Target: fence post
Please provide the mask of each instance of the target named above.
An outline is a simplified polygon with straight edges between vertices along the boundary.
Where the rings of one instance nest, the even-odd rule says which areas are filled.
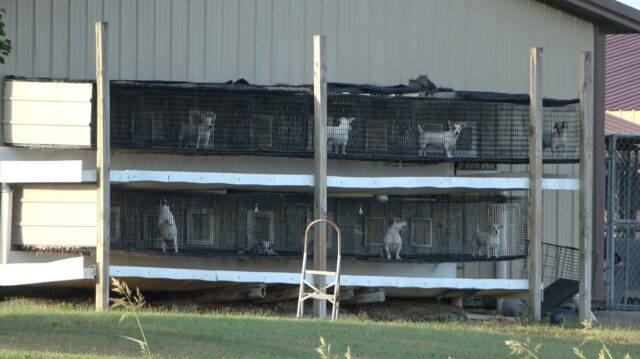
[[[617,162],[616,164],[617,137],[611,134],[608,145],[609,149],[608,154],[608,176],[606,189],[607,193],[607,201],[606,205],[607,217],[607,231],[606,235],[607,245],[607,268],[606,295],[607,307],[612,309],[615,305],[614,297],[615,285],[615,257],[615,243],[613,230],[615,226],[614,203],[614,197],[617,180],[616,172]]]
[[[579,293],[580,297],[579,308],[579,320],[587,320],[591,319],[592,254],[592,233],[593,179],[592,175],[593,159],[593,128],[592,103],[593,95],[592,62],[591,52],[582,52],[580,58],[580,165],[580,198],[579,202],[580,224],[580,261],[579,265],[580,277]]]
[[[327,121],[327,93],[326,70],[326,56],[325,52],[326,36],[314,35],[313,39],[314,49],[313,57],[314,81],[314,158],[315,170],[314,193],[314,219],[327,219],[327,185],[326,181],[327,171],[327,135],[326,131]],[[326,223],[316,226],[316,234],[314,242],[314,269],[326,272],[326,242],[327,236]],[[314,315],[326,319],[326,300],[314,299],[313,309]],[[319,289],[327,284],[324,276],[315,276],[314,282]]]
[[[529,50],[530,67],[530,125],[529,148],[529,183],[530,187],[529,230],[529,304],[532,309],[533,319],[537,321],[541,319],[542,285],[542,180],[543,167],[542,162],[542,118],[543,114],[542,91],[542,48],[536,47]]]
[[[96,161],[97,175],[97,238],[96,257],[97,271],[96,294],[96,311],[106,311],[109,307],[109,266],[110,244],[110,126],[110,98],[107,59],[107,22],[96,22],[96,75],[97,97],[97,157]]]

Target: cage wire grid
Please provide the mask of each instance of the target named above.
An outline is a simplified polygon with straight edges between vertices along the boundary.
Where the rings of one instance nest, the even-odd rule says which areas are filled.
[[[580,280],[579,264],[580,258],[579,248],[542,242],[542,281],[545,287],[549,286],[559,279],[567,279],[576,281]],[[524,279],[528,278],[529,269],[528,266],[528,260],[524,260],[520,275]],[[592,251],[592,276],[595,275],[595,270],[598,259],[598,254]]]
[[[122,81],[113,81],[111,85],[111,143],[113,148],[198,153],[247,154],[278,156],[313,156],[313,98],[311,92],[298,88],[271,88],[252,86],[157,83]],[[372,94],[329,92],[328,97],[328,153],[329,157],[369,160],[433,162],[450,161],[524,163],[528,161],[529,105],[512,103]],[[543,112],[543,155],[545,162],[574,162],[578,161],[579,107],[575,102],[563,105],[545,106]]]
[[[607,251],[608,301],[608,306],[624,309],[640,309],[640,135],[608,135],[606,139],[606,151],[607,155],[606,164],[606,190],[605,237],[607,241]]]
[[[313,220],[313,197],[307,194],[247,192],[213,193],[208,192],[113,189],[111,195],[111,249],[138,252],[163,253],[170,255],[192,255],[280,257],[298,257],[302,255],[303,235],[306,225]],[[340,227],[343,237],[342,255],[346,258],[393,261],[489,261],[522,258],[527,255],[527,198],[498,196],[455,196],[441,195],[426,197],[391,197],[384,203],[373,197],[328,199],[328,217]],[[328,257],[336,256],[335,233],[329,231],[327,242]],[[393,241],[396,234],[401,238],[400,260],[396,258],[397,243]],[[387,259],[386,247],[389,247],[391,259]]]

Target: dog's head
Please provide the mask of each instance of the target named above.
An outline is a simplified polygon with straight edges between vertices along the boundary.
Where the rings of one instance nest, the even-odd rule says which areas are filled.
[[[497,236],[501,234],[500,233],[503,227],[502,225],[493,223],[495,224],[488,224],[490,233]]]
[[[402,230],[406,229],[407,225],[407,222],[402,220],[398,218],[394,218],[394,220],[392,224],[392,228],[399,231]]]
[[[217,115],[215,113],[211,112],[207,112],[202,115],[202,124],[206,126],[208,131],[209,130],[213,130],[214,128],[214,123],[216,119]]]
[[[452,131],[454,133],[455,137],[458,137],[462,131],[464,127],[464,124],[460,122],[456,122],[448,121],[449,132],[450,131]]]
[[[348,117],[350,118],[345,117],[341,117],[339,120],[339,126],[341,127],[345,127],[350,128],[351,124],[355,119],[355,117]]]
[[[161,213],[165,213],[170,211],[167,199],[166,198],[162,198],[160,201],[159,205],[159,209]]]
[[[567,122],[565,121],[561,121],[563,122],[555,122],[554,124],[553,131],[557,136],[561,136],[562,135],[564,131],[568,129]]]

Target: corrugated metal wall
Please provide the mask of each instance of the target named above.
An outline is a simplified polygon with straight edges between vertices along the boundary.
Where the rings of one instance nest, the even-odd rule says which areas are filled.
[[[94,78],[94,21],[102,19],[109,22],[109,63],[111,76],[115,79],[169,80],[218,82],[241,78],[260,84],[312,82],[312,34],[327,34],[328,81],[386,84],[406,83],[408,79],[426,73],[438,84],[459,89],[524,92],[528,90],[528,47],[544,46],[544,96],[577,97],[578,53],[593,48],[593,29],[589,24],[532,0],[403,0],[349,1],[327,0],[226,0],[216,1],[194,0],[94,0],[82,1],[60,0],[1,0],[0,7],[6,9],[7,33],[16,46],[6,65],[0,68],[5,74],[80,79]]]
[[[593,49],[593,25],[532,0],[376,0],[372,1],[360,0],[222,0],[218,1],[188,0],[0,0],[0,7],[7,10],[7,31],[14,44],[14,49],[5,66],[0,66],[0,74],[79,79],[94,79],[94,22],[99,19],[109,22],[109,69],[112,79],[164,80],[218,82],[244,78],[250,82],[263,84],[312,82],[312,34],[327,34],[328,81],[379,84],[403,83],[421,74],[427,74],[439,85],[458,89],[521,92],[528,92],[528,48],[532,46],[544,47],[543,78],[544,97],[573,98],[578,96],[579,52]],[[577,193],[546,192],[543,198],[545,202],[544,234],[546,241],[577,245]],[[486,265],[466,266],[464,276],[491,276],[494,268]],[[577,174],[577,167],[572,165],[550,165],[545,167],[548,173]]]

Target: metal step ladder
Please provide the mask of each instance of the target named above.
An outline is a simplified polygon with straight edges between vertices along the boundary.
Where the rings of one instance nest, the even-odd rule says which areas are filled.
[[[312,221],[306,228],[304,238],[304,245],[299,293],[297,309],[297,318],[302,318],[304,311],[304,301],[311,298],[316,299],[327,300],[332,303],[332,309],[331,320],[337,320],[339,308],[340,280],[341,252],[341,232],[337,225],[331,221],[323,219]],[[311,228],[318,223],[328,223],[333,227],[337,234],[337,251],[336,268],[335,272],[330,271],[310,270],[306,269],[308,242],[308,234]],[[307,274],[326,277],[333,276],[334,281],[325,285],[324,287],[318,288],[313,284],[306,280]],[[327,294],[327,289],[333,287],[333,294]],[[305,292],[306,286],[310,287],[313,290],[310,292]]]

